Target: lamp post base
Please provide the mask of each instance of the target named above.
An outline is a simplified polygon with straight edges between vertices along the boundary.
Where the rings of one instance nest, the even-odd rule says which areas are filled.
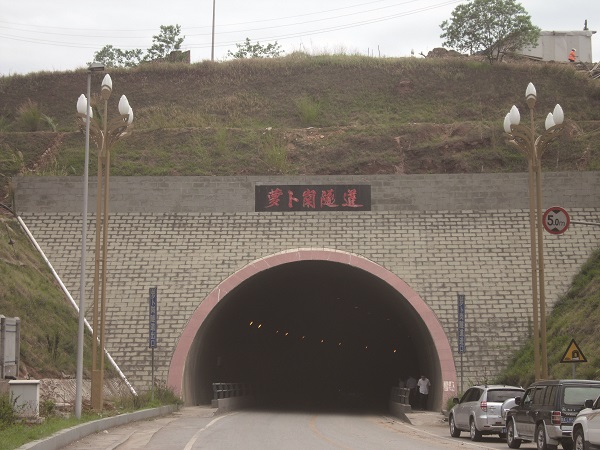
[[[92,370],[91,391],[91,404],[93,409],[98,411],[102,411],[103,407],[103,370]]]

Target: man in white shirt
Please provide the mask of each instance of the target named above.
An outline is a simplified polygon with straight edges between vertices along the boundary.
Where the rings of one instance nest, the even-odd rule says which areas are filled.
[[[428,395],[429,393],[429,388],[431,385],[430,381],[423,374],[417,383],[419,394],[419,405],[421,409],[425,410],[427,406]]]

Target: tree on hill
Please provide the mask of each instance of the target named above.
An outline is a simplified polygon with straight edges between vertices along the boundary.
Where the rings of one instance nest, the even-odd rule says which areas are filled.
[[[258,41],[254,44],[249,40],[251,39],[247,38],[243,44],[235,44],[238,50],[234,53],[229,50],[227,55],[237,59],[252,58],[268,58],[279,57],[284,52],[276,40],[275,43],[270,43],[266,45],[261,45]]]
[[[152,61],[167,57],[172,51],[180,49],[185,37],[179,37],[181,30],[180,25],[172,25],[166,26],[160,25],[160,34],[153,36],[153,45],[147,50],[145,55],[142,49],[122,50],[111,45],[107,45],[94,54],[94,58],[93,62],[104,64],[105,67],[116,68],[127,68],[134,67],[145,61]]]
[[[451,19],[443,22],[440,26],[444,32],[440,37],[444,39],[443,45],[471,55],[476,53],[480,53],[486,56],[490,63],[501,61],[507,53],[518,50],[526,46],[536,46],[541,29],[531,24],[531,18],[521,4],[517,3],[513,0],[475,0],[468,3],[458,5],[453,11]]]
[[[124,68],[134,67],[144,60],[142,49],[122,50],[111,45],[107,45],[99,51],[95,53],[93,62],[101,63],[108,68]]]
[[[172,51],[181,49],[181,45],[184,41],[184,37],[179,37],[181,30],[180,25],[161,26],[159,35],[153,36],[153,45],[148,50],[145,60],[154,60],[167,57]]]

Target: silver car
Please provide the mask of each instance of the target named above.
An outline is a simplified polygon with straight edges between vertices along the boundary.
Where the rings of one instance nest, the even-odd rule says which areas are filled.
[[[480,385],[469,388],[460,399],[454,398],[455,405],[449,413],[450,436],[459,437],[462,431],[469,431],[471,440],[478,441],[485,435],[496,434],[503,438],[506,432],[501,407],[506,400],[517,397],[522,396],[524,391],[521,387],[501,385]]]

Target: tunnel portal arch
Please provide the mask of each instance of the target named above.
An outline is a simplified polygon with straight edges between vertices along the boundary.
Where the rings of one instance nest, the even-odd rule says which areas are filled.
[[[318,388],[329,392],[362,389],[365,395],[388,394],[391,386],[396,385],[400,376],[427,374],[433,383],[428,408],[439,410],[448,398],[456,395],[456,371],[449,341],[436,315],[420,296],[403,280],[377,263],[355,254],[335,250],[296,249],[264,257],[249,264],[223,281],[198,306],[180,335],[168,372],[168,385],[190,405],[210,403],[212,382],[261,381],[274,391],[281,387],[288,392],[306,384],[312,393]]]

